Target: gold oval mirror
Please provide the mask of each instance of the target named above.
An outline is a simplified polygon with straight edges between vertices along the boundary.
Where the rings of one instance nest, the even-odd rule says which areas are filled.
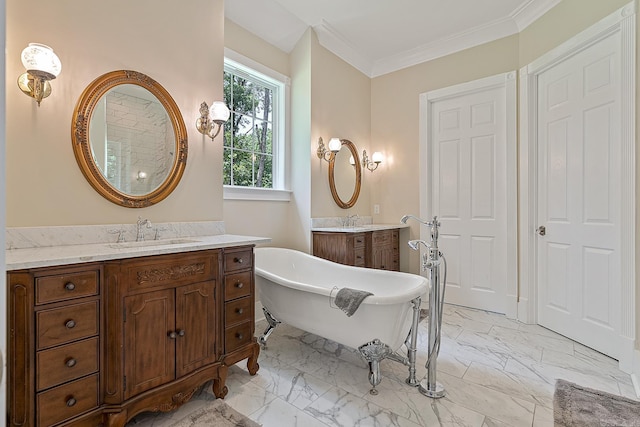
[[[332,160],[329,165],[328,175],[330,188],[333,199],[338,206],[344,209],[353,207],[357,201],[361,186],[361,166],[356,147],[351,141],[344,139],[340,139],[342,146],[340,151],[332,155]],[[349,191],[352,191],[350,199],[344,201],[349,195]],[[351,164],[351,159],[353,159],[353,164]]]
[[[94,80],[82,93],[75,108],[72,121],[72,141],[75,157],[85,177],[96,191],[111,202],[130,208],[140,208],[155,204],[166,198],[177,186],[185,169],[188,151],[186,127],[176,103],[167,91],[157,82],[145,74],[128,70],[118,70],[103,75]]]

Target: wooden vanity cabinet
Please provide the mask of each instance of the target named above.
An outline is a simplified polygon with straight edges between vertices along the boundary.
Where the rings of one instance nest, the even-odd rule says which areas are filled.
[[[122,426],[136,414],[146,411],[170,411],[187,402],[206,381],[213,380],[213,393],[222,399],[227,394],[226,379],[228,367],[246,358],[249,372],[253,375],[258,369],[259,346],[254,335],[254,306],[253,245],[142,257],[63,267],[52,267],[8,273],[9,320],[8,383],[8,426]]]
[[[388,229],[354,233],[348,232],[313,232],[313,255],[336,262],[347,265],[379,269],[399,271],[399,229]]]

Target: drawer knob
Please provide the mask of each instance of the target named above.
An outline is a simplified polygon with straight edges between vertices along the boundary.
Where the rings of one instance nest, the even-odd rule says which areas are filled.
[[[76,287],[76,285],[72,282],[67,282],[64,287],[66,291],[73,291]]]
[[[185,335],[185,331],[181,329],[179,331],[178,329],[178,334],[180,337],[184,337]]]
[[[244,312],[243,308],[238,308],[237,310],[236,308],[236,313],[238,314],[242,314]]]
[[[69,397],[66,402],[66,405],[69,407],[73,407],[77,402],[77,400],[73,397]]]
[[[237,282],[235,285],[235,287],[239,289],[243,288],[244,284],[241,282]]]
[[[234,260],[234,262],[241,264],[243,263],[243,258],[241,258],[235,257]]]
[[[65,327],[68,329],[72,329],[76,326],[76,322],[72,319],[70,320],[69,320],[65,323]]]
[[[65,365],[70,368],[74,367],[77,364],[77,360],[74,358],[70,358],[66,360]]]
[[[171,331],[168,333],[168,337],[171,339],[176,339],[177,335],[175,331]]]
[[[236,337],[238,340],[242,340],[244,337],[245,336],[241,333],[236,333]]]

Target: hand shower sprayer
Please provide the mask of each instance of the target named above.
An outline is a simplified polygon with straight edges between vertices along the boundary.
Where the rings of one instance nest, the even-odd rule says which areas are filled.
[[[436,364],[440,346],[442,318],[447,271],[446,257],[438,250],[438,241],[440,224],[437,220],[437,216],[434,216],[432,221],[426,221],[411,215],[406,215],[401,218],[401,223],[406,223],[409,218],[414,219],[424,225],[430,226],[431,242],[427,243],[423,240],[412,240],[407,243],[411,249],[418,251],[421,243],[428,250],[422,255],[421,272],[429,270],[430,287],[428,320],[429,324],[428,347],[428,358],[425,366],[428,374],[417,385],[407,380],[410,385],[418,386],[420,393],[432,398],[439,398],[445,395],[445,388],[436,381]],[[442,285],[440,281],[440,257],[444,263],[444,275]]]

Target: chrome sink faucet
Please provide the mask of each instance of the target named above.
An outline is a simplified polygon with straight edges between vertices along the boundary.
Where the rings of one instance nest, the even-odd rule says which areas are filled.
[[[136,241],[141,242],[139,241],[144,241],[144,232],[143,227],[146,226],[146,228],[152,228],[152,224],[150,220],[148,219],[142,219],[139,215],[137,222],[137,232]]]

